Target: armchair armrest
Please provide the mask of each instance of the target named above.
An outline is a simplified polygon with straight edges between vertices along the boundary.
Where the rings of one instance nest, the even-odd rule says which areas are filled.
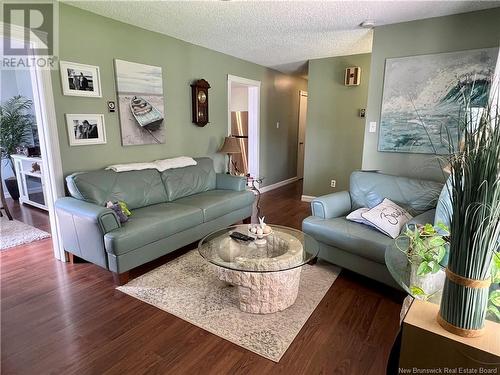
[[[216,176],[216,188],[219,189],[225,190],[244,191],[246,188],[246,179],[245,177],[229,175],[229,174],[218,173]]]
[[[95,204],[69,197],[65,197],[57,200],[55,206],[57,211],[64,211],[69,214],[91,221],[98,225],[104,235],[109,232],[122,226],[115,212],[108,208],[99,206]]]
[[[343,216],[349,213],[351,209],[351,198],[349,192],[345,191],[342,191],[318,197],[312,200],[311,204],[312,214],[317,217],[328,219]]]

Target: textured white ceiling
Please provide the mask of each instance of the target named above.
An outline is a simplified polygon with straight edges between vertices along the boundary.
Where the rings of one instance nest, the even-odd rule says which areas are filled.
[[[372,31],[357,26],[364,20],[371,19],[380,25],[466,12],[500,6],[498,1],[215,1],[109,1],[74,1],[64,1],[83,9],[130,24],[161,33],[249,61],[290,73],[303,70],[307,60],[318,58],[371,52],[372,38]]]

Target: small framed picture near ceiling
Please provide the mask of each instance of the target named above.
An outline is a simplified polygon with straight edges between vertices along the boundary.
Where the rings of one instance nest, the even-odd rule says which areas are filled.
[[[459,116],[465,105],[464,100],[470,101],[471,110],[475,109],[480,113],[487,105],[490,88],[498,54],[498,47],[464,51],[396,58],[390,58],[386,60],[379,134],[378,150],[386,152],[448,154],[451,149],[456,149],[458,136]]]
[[[104,118],[103,114],[66,114],[66,122],[70,147],[71,146],[106,144],[106,136]]]
[[[64,61],[60,61],[60,69],[63,93],[64,95],[86,97],[102,97],[100,79],[99,66],[86,65]]]
[[[166,133],[164,120],[165,116],[163,87],[162,68],[160,67],[131,62],[115,59],[115,68],[118,102],[118,106],[123,146],[135,145],[162,144],[166,143]]]

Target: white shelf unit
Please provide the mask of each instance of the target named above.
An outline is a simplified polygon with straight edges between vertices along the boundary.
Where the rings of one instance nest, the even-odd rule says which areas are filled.
[[[19,201],[23,204],[28,204],[44,210],[48,210],[45,199],[43,177],[42,179],[44,168],[42,159],[38,157],[31,157],[15,154],[17,155],[11,155],[14,161],[14,165],[16,173],[18,186],[20,195]],[[39,170],[34,169],[38,164]]]

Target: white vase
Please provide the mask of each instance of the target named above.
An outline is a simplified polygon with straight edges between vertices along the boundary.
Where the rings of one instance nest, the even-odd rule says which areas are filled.
[[[420,263],[414,262],[411,265],[410,286],[414,286],[418,287],[424,291],[427,295],[431,295],[441,290],[442,290],[446,276],[445,272],[441,269],[436,273],[429,273],[425,275],[421,276],[417,275],[417,271]]]

